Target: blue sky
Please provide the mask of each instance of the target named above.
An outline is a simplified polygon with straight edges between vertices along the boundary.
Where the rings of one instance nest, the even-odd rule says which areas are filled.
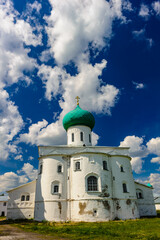
[[[1,192],[25,183],[34,179],[36,175],[38,164],[38,154],[37,145],[61,145],[66,144],[66,134],[62,125],[62,119],[67,112],[75,108],[76,104],[75,97],[80,96],[80,106],[84,109],[91,111],[95,115],[96,124],[93,130],[93,141],[95,145],[110,146],[129,146],[132,159],[132,165],[134,178],[145,183],[149,182],[155,187],[154,194],[160,196],[160,119],[159,102],[160,76],[159,72],[160,58],[160,36],[159,32],[160,22],[160,1],[140,1],[114,0],[110,1],[100,0],[76,0],[20,1],[0,0],[0,16],[1,20],[0,33],[0,136],[0,182]]]

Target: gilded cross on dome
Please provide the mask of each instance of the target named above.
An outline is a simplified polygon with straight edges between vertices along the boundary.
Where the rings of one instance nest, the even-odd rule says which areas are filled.
[[[80,99],[78,95],[75,99],[77,99],[77,105],[79,105],[79,99]]]

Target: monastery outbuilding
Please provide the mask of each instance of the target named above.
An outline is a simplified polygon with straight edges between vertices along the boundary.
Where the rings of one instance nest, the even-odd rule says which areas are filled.
[[[156,216],[156,212],[152,190],[154,188],[150,185],[145,185],[134,181],[131,166],[131,158],[127,147],[116,147],[92,146],[92,132],[95,122],[93,115],[89,112],[80,108],[78,100],[77,107],[72,111],[66,114],[63,120],[63,125],[67,133],[67,146],[38,146],[39,156],[39,164],[37,180],[32,182],[8,191],[9,197],[7,218],[15,219],[18,218],[33,218],[38,221],[48,220],[49,221],[105,221],[117,219],[134,219],[143,216]]]
[[[7,215],[7,210],[8,196],[0,196],[0,216],[2,216],[2,217]]]

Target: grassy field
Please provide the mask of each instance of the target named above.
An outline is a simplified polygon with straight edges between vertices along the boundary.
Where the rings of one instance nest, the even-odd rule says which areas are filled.
[[[68,239],[81,240],[81,239],[86,240],[90,239],[99,240],[103,239],[106,240],[118,239],[125,240],[133,239],[150,240],[156,240],[160,239],[160,220],[159,215],[155,218],[146,218],[133,220],[119,221],[100,222],[94,223],[88,223],[82,222],[78,223],[68,222],[63,223],[47,222],[41,222],[41,223],[34,221],[30,220],[26,221],[5,221],[6,223],[13,224],[18,227],[25,231],[29,231],[39,233],[50,235],[59,238],[64,238]]]

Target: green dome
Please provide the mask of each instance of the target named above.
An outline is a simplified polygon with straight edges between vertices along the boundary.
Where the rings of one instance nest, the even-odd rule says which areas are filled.
[[[93,115],[89,112],[85,110],[81,109],[79,105],[77,105],[77,107],[73,110],[66,114],[63,119],[63,125],[66,131],[67,131],[68,128],[72,126],[78,125],[82,125],[90,127],[91,129],[92,130],[95,124],[95,120]]]

